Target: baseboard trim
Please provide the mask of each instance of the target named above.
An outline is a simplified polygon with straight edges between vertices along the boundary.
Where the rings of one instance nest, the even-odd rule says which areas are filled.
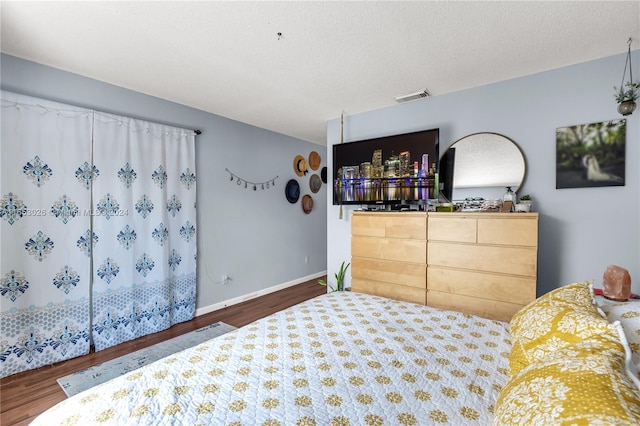
[[[265,295],[296,285],[315,279],[325,276],[327,272],[323,271],[287,282],[283,283],[251,293],[240,296],[220,302],[204,307],[196,309],[195,316],[199,316],[240,303]]]

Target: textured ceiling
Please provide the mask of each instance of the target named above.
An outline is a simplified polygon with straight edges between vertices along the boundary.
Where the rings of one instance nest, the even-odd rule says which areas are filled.
[[[1,1],[1,48],[2,52],[319,144],[326,144],[326,121],[344,114],[354,114],[395,104],[395,97],[427,89],[435,96],[626,52],[628,37],[633,37],[632,51],[640,46],[640,1],[466,2],[460,1],[294,2],[144,1],[134,2]]]

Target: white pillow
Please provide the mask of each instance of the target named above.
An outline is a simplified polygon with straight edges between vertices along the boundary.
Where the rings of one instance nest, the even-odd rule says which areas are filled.
[[[636,374],[640,369],[640,301],[612,303],[614,302],[604,301],[598,304],[604,312],[611,323],[618,321],[623,329],[629,347],[631,351],[631,363],[635,366]]]

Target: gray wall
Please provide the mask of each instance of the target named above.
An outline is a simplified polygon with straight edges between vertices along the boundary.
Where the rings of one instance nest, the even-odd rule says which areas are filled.
[[[603,273],[608,265],[615,264],[628,269],[631,275],[633,292],[640,293],[640,177],[638,169],[640,162],[640,110],[627,117],[626,160],[626,185],[622,187],[555,189],[555,132],[556,128],[622,118],[616,111],[613,86],[619,86],[625,62],[624,54],[450,94],[425,99],[359,114],[344,115],[344,142],[436,127],[440,128],[441,152],[458,139],[475,132],[493,132],[502,134],[514,140],[523,151],[526,159],[527,175],[519,194],[530,193],[534,199],[534,210],[539,212],[538,295],[562,285],[593,278],[595,286],[601,286]],[[332,205],[331,194],[327,194],[328,272],[335,271],[343,260],[350,259],[350,214],[354,207],[343,207],[343,219],[339,220],[339,207]],[[340,142],[340,117],[328,122],[328,155],[332,154],[331,145]],[[640,51],[632,53],[633,69],[640,70]],[[486,196],[478,190],[478,196]]]
[[[198,202],[198,308],[220,304],[276,286],[285,286],[324,275],[327,263],[326,229],[326,186],[315,195],[309,190],[308,177],[298,177],[293,171],[293,158],[299,154],[307,158],[311,151],[317,151],[323,159],[321,166],[326,166],[326,147],[299,140],[212,114],[7,55],[1,55],[1,89],[98,110],[203,131],[196,139]],[[284,187],[290,178],[298,179],[302,194],[312,194],[315,208],[308,215],[303,213],[300,202],[291,205],[285,198]],[[258,183],[279,175],[274,188],[254,191],[230,181],[225,168],[250,181]],[[230,283],[223,286],[221,277],[225,274],[232,278]]]

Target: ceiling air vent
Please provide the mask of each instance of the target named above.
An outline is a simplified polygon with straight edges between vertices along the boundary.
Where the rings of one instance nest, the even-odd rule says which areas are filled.
[[[424,89],[424,90],[417,92],[401,96],[395,98],[396,102],[401,103],[412,101],[417,99],[426,98],[430,96],[430,94],[427,89]]]

